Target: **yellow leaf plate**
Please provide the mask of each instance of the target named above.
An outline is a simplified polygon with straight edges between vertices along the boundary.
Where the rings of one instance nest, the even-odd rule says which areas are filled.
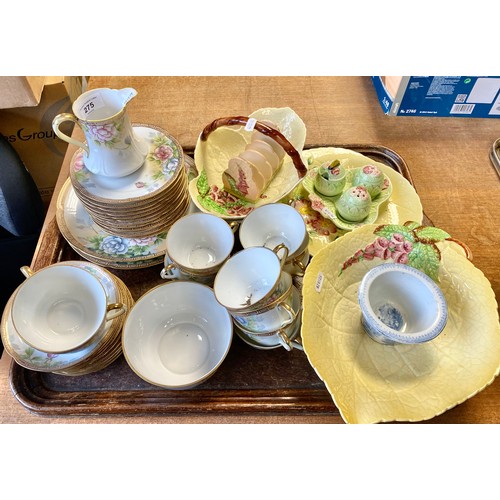
[[[302,155],[309,170],[321,166],[324,162],[336,159],[344,160],[352,168],[357,168],[369,164],[377,165],[389,179],[392,186],[392,191],[390,197],[379,210],[378,216],[373,223],[380,224],[402,224],[409,220],[423,222],[423,209],[420,199],[413,186],[397,171],[360,153],[349,149],[330,147],[321,147],[304,150]],[[292,204],[301,214],[305,220],[309,236],[309,253],[314,255],[327,245],[349,231],[337,228],[330,219],[324,217],[312,207],[308,193],[301,183],[288,197]]]
[[[297,170],[290,156],[286,155],[280,169],[262,195],[261,199],[254,203],[238,199],[224,190],[222,175],[228,165],[228,161],[242,152],[251,139],[252,132],[241,126],[236,128],[222,127],[215,130],[209,135],[206,141],[198,139],[194,155],[195,162],[199,172],[198,176],[189,182],[189,191],[191,198],[200,211],[213,214],[228,220],[240,220],[256,207],[266,204],[277,202],[293,190],[300,180]],[[306,127],[298,115],[291,108],[261,108],[248,116],[257,120],[268,120],[274,122],[282,133],[301,155],[304,146],[306,134]]]
[[[374,233],[376,225],[369,225],[354,230],[326,246],[314,256],[306,270],[303,282],[303,310],[301,335],[305,352],[310,363],[324,382],[346,423],[372,423],[396,421],[423,421],[438,415],[472,397],[491,383],[500,371],[500,326],[496,299],[490,284],[485,275],[467,259],[462,248],[452,241],[441,241],[437,244],[441,253],[438,281],[447,301],[449,315],[447,324],[441,335],[428,343],[417,345],[383,345],[374,341],[362,330],[357,295],[359,283],[369,269],[384,262],[381,257],[351,259],[378,238]]]

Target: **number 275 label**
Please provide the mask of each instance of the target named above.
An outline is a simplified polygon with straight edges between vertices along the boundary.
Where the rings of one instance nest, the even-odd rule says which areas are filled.
[[[90,113],[100,108],[104,107],[104,102],[100,94],[96,94],[89,99],[84,102],[80,107],[80,113],[86,116]]]

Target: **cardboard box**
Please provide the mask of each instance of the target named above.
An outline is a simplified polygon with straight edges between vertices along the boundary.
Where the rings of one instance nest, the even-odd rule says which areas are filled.
[[[0,133],[11,143],[32,176],[40,192],[45,205],[49,205],[68,145],[69,144],[57,137],[52,128],[52,120],[58,113],[70,112],[73,101],[84,91],[85,81],[82,77],[46,77],[44,87],[39,104],[34,107],[24,107],[0,110]],[[70,136],[74,125],[70,122],[66,122],[61,127],[62,131]]]
[[[376,90],[382,109],[386,115],[397,116],[428,116],[451,117],[500,118],[500,77],[484,76],[372,76],[372,80]]]
[[[39,104],[46,76],[0,76],[0,109],[21,107],[30,106],[35,106]]]

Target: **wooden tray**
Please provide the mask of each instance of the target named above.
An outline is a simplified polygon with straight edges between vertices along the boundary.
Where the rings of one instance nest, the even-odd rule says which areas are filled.
[[[28,410],[39,415],[147,415],[229,414],[250,415],[269,414],[311,414],[340,415],[330,395],[302,351],[295,350],[288,352],[283,349],[259,350],[251,347],[235,335],[229,354],[215,375],[197,388],[181,391],[165,390],[149,384],[133,373],[122,356],[107,368],[96,373],[77,377],[71,377],[28,370],[12,361],[9,376],[11,389],[17,400]],[[80,256],[72,250],[60,234],[55,218],[49,223],[43,238],[40,242],[32,267],[36,270],[61,260],[81,260]],[[154,286],[163,283],[159,275],[161,264],[146,269],[125,271],[110,270],[127,284],[135,300]],[[404,160],[392,150],[379,146],[353,144],[338,146],[357,151],[396,170],[413,184],[409,169]],[[309,149],[325,145],[308,145]]]

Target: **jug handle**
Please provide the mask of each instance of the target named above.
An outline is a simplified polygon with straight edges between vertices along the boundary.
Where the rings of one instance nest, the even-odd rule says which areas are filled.
[[[52,127],[56,135],[61,139],[67,142],[85,150],[88,156],[90,152],[88,147],[83,143],[68,136],[59,130],[60,124],[66,121],[70,121],[78,125],[78,122],[75,116],[70,113],[61,113],[54,117],[52,124]]]

